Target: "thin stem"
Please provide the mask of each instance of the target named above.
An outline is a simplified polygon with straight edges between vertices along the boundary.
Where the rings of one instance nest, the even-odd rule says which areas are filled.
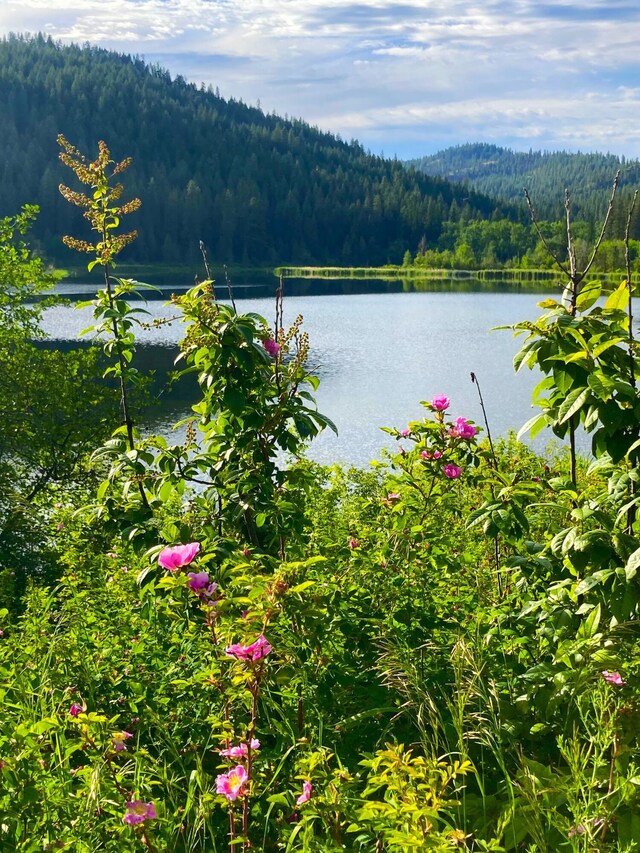
[[[537,219],[537,215],[532,203],[528,190],[526,188],[523,190],[529,211],[532,223],[540,240],[543,244],[547,252],[564,274],[568,277],[570,277],[569,271],[563,263],[559,259],[553,251],[541,230]]]
[[[230,278],[228,274],[228,269],[225,263],[224,270],[225,280],[227,287],[229,298],[231,302],[234,311],[237,313],[237,310],[233,294],[232,284]]]
[[[126,428],[128,444],[131,451],[135,450],[135,442],[132,417],[131,417],[126,382],[127,363],[124,355],[117,320],[113,315],[111,323],[118,357],[122,416]],[[108,262],[103,265],[106,290],[109,307],[115,316],[114,299],[109,266]],[[150,506],[142,483],[138,479],[137,484],[142,503],[146,510],[150,510]],[[103,231],[103,240],[106,244],[108,238],[108,234],[105,227]]]
[[[633,327],[632,299],[633,295],[631,264],[629,243],[631,222],[638,195],[638,190],[635,190],[632,202],[628,212],[624,238],[626,275],[629,294],[628,309],[628,334],[630,382],[634,387],[636,382],[635,375],[635,359],[633,353],[633,346],[634,342]]]
[[[204,242],[200,239],[199,246],[203,259],[203,261],[207,278],[208,281],[212,282],[211,292],[213,301],[216,301],[215,292],[215,288],[213,285],[213,280],[209,263],[207,251]]]
[[[628,304],[628,339],[629,361],[629,376],[631,385],[636,388],[635,359],[633,348],[634,344],[633,323],[633,310],[632,306],[633,292],[630,251],[629,245],[631,221],[638,195],[638,191],[636,189],[628,213],[624,238],[627,285],[629,297]],[[627,533],[631,535],[636,518],[636,507],[634,503],[627,512]],[[636,493],[636,483],[630,478],[629,483],[630,498],[634,498]]]
[[[594,246],[591,257],[582,273],[582,279],[588,273],[594,261],[604,238],[605,233],[612,211],[615,197],[618,187],[620,175],[620,171],[618,170],[614,178],[611,195],[609,201],[607,210],[600,233]]]
[[[133,431],[133,423],[131,419],[125,380],[125,376],[127,365],[122,350],[118,325],[114,315],[111,322],[113,335],[116,342],[117,354],[120,373],[119,380],[120,380],[121,406],[123,422],[126,427],[129,449],[134,451],[135,447],[135,443]],[[110,310],[115,314],[114,307],[114,299],[108,262],[104,267],[104,273],[106,292]],[[107,237],[105,232],[104,238],[106,241]]]
[[[492,440],[488,419],[478,379],[475,373],[471,371],[470,375],[471,381],[475,384],[477,389],[487,435],[494,467],[497,472],[498,469],[498,465],[494,447]]]
[[[470,375],[471,381],[475,384],[477,389],[485,426],[489,443],[494,471],[498,472],[498,465],[494,447],[491,435],[486,411],[479,383],[475,373],[471,371]],[[502,599],[503,589],[501,570],[500,549],[499,538],[496,534],[494,538],[494,559],[499,598]],[[495,501],[495,491],[494,484],[491,482],[491,490],[492,496]]]

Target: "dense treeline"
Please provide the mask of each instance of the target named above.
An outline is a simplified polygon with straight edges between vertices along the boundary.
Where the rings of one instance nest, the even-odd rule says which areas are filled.
[[[462,183],[479,192],[514,203],[524,204],[523,187],[529,190],[539,216],[544,219],[558,219],[564,216],[563,202],[565,188],[569,188],[573,213],[576,217],[593,223],[603,219],[614,175],[619,169],[621,174],[621,186],[611,223],[610,235],[618,239],[623,236],[629,202],[634,189],[640,184],[640,163],[610,154],[529,151],[517,152],[493,145],[476,143],[452,147],[433,155],[409,161],[408,165],[428,175]],[[640,237],[640,219],[635,215],[633,236]]]
[[[547,251],[534,226],[503,219],[449,222],[444,223],[440,236],[434,243],[421,242],[414,256],[411,252],[406,252],[402,264],[435,269],[551,269],[556,265]],[[592,270],[606,272],[626,270],[624,239],[605,239],[601,245]],[[590,257],[592,245],[601,226],[584,220],[572,222],[572,235],[578,266],[584,267]],[[540,221],[539,226],[547,244],[561,261],[567,260],[566,220]],[[634,271],[640,270],[640,241],[632,239],[629,244],[631,266]]]
[[[144,229],[127,256],[129,260],[176,262],[197,259],[201,238],[215,257],[224,262],[262,263],[283,262],[381,263],[399,261],[407,249],[414,250],[423,236],[429,241],[439,238],[442,221],[493,216],[496,205],[489,199],[446,182],[405,170],[400,163],[370,155],[359,145],[319,131],[300,120],[286,120],[233,100],[224,100],[212,89],[199,88],[137,58],[92,47],[63,46],[43,37],[12,36],[0,42],[0,106],[4,127],[0,139],[1,213],[12,214],[25,201],[40,205],[41,215],[33,235],[49,258],[67,259],[59,235],[77,230],[78,214],[59,197],[58,184],[64,177],[55,140],[61,132],[78,148],[92,156],[99,138],[110,141],[115,158],[130,154],[135,158],[128,190],[143,200]]]

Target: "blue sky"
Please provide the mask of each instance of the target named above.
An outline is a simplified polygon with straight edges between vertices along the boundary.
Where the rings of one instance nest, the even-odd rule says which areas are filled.
[[[269,112],[298,117],[349,139],[355,138],[376,153],[403,158],[432,153],[449,145],[480,141],[521,149],[604,151],[640,158],[640,3],[636,0],[584,0],[580,3],[551,0],[541,4],[526,0],[270,0],[1,0],[0,33],[42,31],[62,41],[86,42],[145,57],[194,82],[216,85],[224,97],[240,98]]]

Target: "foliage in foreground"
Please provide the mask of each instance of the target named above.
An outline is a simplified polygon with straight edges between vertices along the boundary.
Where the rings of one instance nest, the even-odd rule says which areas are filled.
[[[536,397],[544,412],[534,425],[572,436],[580,425],[593,434],[594,463],[537,457],[513,439],[492,447],[440,392],[424,403],[424,418],[390,431],[398,447],[370,472],[323,468],[298,458],[306,441],[329,423],[316,409],[300,323],[289,330],[258,317],[215,302],[209,282],[197,286],[179,302],[186,325],[181,364],[196,375],[202,392],[182,444],[136,434],[131,412],[136,317],[125,299],[133,284],[113,279],[106,224],[115,216],[108,194],[81,197],[99,234],[106,287],[96,297],[96,316],[120,391],[124,425],[93,456],[93,469],[105,479],[91,496],[69,490],[45,522],[61,575],[58,584],[31,583],[21,618],[4,611],[0,651],[0,847],[14,851],[363,851],[607,851],[639,851],[638,631],[640,544],[636,519],[639,436],[636,350],[629,319],[630,290],[624,283],[603,305],[574,272],[564,301],[547,303],[540,322],[518,326],[528,336],[517,364],[539,367],[544,375]],[[111,165],[106,146],[92,165],[73,159],[90,188]]]

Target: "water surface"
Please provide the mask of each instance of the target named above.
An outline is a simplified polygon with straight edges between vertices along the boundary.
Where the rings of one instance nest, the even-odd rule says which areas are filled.
[[[497,292],[459,288],[422,292],[390,292],[286,297],[284,311],[286,325],[302,313],[311,342],[310,365],[322,380],[317,394],[318,408],[338,425],[338,437],[328,430],[312,443],[309,455],[320,462],[337,462],[366,466],[371,459],[379,458],[381,446],[395,444],[379,427],[386,426],[404,428],[408,421],[422,417],[421,401],[443,393],[452,399],[451,414],[483,422],[476,388],[469,376],[473,370],[480,383],[493,436],[516,430],[533,414],[530,399],[537,377],[526,369],[515,376],[511,362],[520,345],[510,331],[491,331],[496,326],[510,325],[524,319],[535,319],[541,311],[535,305],[543,297],[537,292],[502,289]],[[144,366],[167,370],[184,327],[178,318],[171,325],[140,331],[141,356]],[[73,341],[91,322],[91,309],[67,306],[50,309],[45,313],[44,326],[52,340]],[[172,423],[189,412],[191,390],[164,397],[154,427],[167,433]],[[239,312],[257,311],[273,323],[274,303],[272,298],[238,300]],[[149,320],[175,316],[175,309],[160,301],[148,302]]]

